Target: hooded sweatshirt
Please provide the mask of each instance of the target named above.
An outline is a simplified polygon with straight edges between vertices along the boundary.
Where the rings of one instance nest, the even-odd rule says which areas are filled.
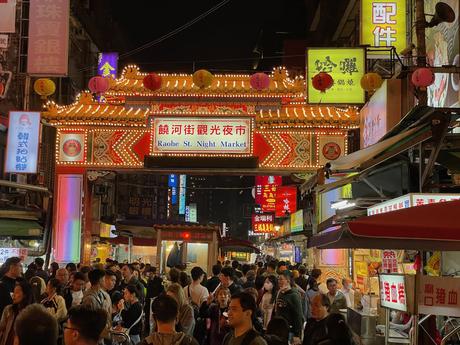
[[[284,291],[279,292],[276,299],[274,313],[275,311],[275,316],[279,316],[284,318],[288,323],[290,328],[290,332],[294,334],[295,337],[300,337],[302,329],[303,318],[303,314],[301,300],[299,292],[291,288],[291,289]]]
[[[140,345],[198,345],[198,342],[192,337],[182,332],[168,333],[162,333],[154,332],[143,340]]]

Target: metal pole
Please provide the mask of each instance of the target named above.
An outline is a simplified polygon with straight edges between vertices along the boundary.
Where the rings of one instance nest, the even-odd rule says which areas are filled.
[[[417,50],[417,67],[426,67],[426,47],[425,34],[426,22],[424,10],[424,0],[416,0],[416,22],[415,24],[416,28]],[[427,105],[427,90],[419,88],[417,93],[418,97],[418,105]]]
[[[133,238],[134,237],[130,236],[128,238],[128,263],[131,263],[132,261],[132,254],[133,242]]]

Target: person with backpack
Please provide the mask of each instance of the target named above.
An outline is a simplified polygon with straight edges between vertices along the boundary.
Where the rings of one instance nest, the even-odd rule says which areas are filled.
[[[195,322],[194,311],[188,300],[185,296],[183,289],[178,283],[174,283],[169,285],[165,293],[175,299],[178,305],[178,321],[176,327],[178,331],[183,331],[183,332],[192,336],[195,328]]]
[[[223,342],[223,345],[267,345],[267,343],[262,336],[253,329],[253,320],[257,307],[254,297],[248,293],[242,292],[243,293],[238,293],[232,296],[229,307],[228,318],[229,325],[234,329],[226,335]]]
[[[177,332],[175,328],[176,320],[179,313],[179,306],[175,299],[167,295],[161,295],[155,299],[152,304],[152,314],[156,325],[157,331],[151,334],[141,341],[140,345],[200,345],[192,336],[183,332]]]
[[[198,310],[202,303],[206,301],[209,295],[207,288],[200,284],[202,283],[204,277],[204,273],[205,273],[201,267],[193,267],[191,271],[192,282],[184,288],[185,297],[189,299],[192,305],[192,307],[194,303]]]
[[[127,329],[128,329],[128,333],[132,343],[136,344],[140,342],[140,336],[142,328],[142,323],[141,321],[143,313],[142,306],[139,302],[140,293],[135,285],[128,285],[124,291],[124,295],[123,310],[121,310],[121,314],[122,326]]]

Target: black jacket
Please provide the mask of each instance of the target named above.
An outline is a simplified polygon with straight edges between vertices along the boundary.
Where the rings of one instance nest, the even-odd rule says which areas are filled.
[[[213,276],[206,282],[206,286],[209,292],[209,293],[213,293],[214,291],[220,283],[220,280],[218,276]]]
[[[331,314],[322,320],[318,321],[312,319],[308,320],[305,328],[304,335],[303,345],[315,345],[319,344],[323,345],[353,345],[354,343],[351,332],[345,321],[344,317],[340,314]]]
[[[13,291],[16,284],[16,279],[10,278],[6,276],[3,276],[0,280],[0,315],[2,314],[5,307],[13,303],[11,296],[11,294]]]

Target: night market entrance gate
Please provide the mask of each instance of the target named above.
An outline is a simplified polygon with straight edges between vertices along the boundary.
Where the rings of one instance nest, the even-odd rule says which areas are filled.
[[[121,77],[113,81],[102,102],[86,92],[79,94],[75,103],[64,107],[48,101],[42,117],[56,129],[55,154],[54,228],[53,253],[56,262],[89,262],[91,254],[91,237],[99,231],[95,201],[99,190],[95,190],[97,178],[119,172],[147,171],[166,174],[175,172],[191,174],[217,173],[259,175],[285,174],[314,171],[328,162],[346,154],[348,149],[348,131],[359,126],[359,115],[356,107],[311,106],[305,103],[305,84],[301,78],[290,79],[284,69],[274,70],[268,89],[255,91],[249,84],[249,75],[216,75],[211,85],[204,89],[199,89],[192,83],[192,75],[162,74],[162,87],[153,93],[145,89],[142,82],[146,75],[130,65],[123,72]]]

